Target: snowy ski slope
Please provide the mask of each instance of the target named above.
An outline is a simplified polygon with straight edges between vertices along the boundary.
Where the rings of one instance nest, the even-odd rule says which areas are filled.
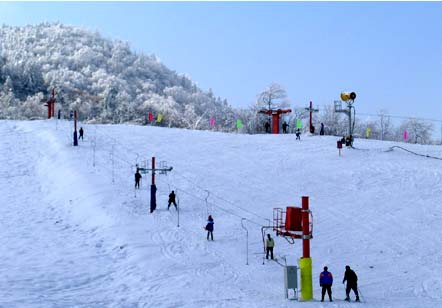
[[[300,142],[292,135],[249,135],[125,125],[84,125],[85,139],[72,148],[72,121],[45,120],[41,121],[0,121],[0,228],[2,243],[0,247],[0,307],[315,307],[442,307],[442,238],[441,234],[442,200],[442,160],[420,157],[398,149],[387,151],[396,144],[421,154],[442,157],[442,147],[402,144],[369,140],[355,140],[356,150],[344,149],[340,158],[336,148],[336,137],[303,135]],[[314,218],[314,237],[311,244],[313,264],[314,301],[301,303],[284,299],[283,267],[275,262],[263,262],[261,226],[269,225],[274,207],[299,206],[303,195],[309,196]],[[149,213],[150,173],[143,176],[141,190],[135,192],[133,176],[135,164],[149,163],[152,156],[174,168],[168,175],[157,175],[157,211]],[[344,302],[345,293],[342,279],[347,263],[358,273],[363,304]],[[295,265],[302,252],[301,242],[291,244],[275,235],[275,252],[280,262],[285,257],[288,265]],[[326,264],[334,276],[333,294],[335,302],[320,302],[319,273]],[[203,228],[209,212],[215,219],[214,242],[207,242]],[[180,206],[179,225],[176,209],[167,210],[167,196],[171,189],[176,191]],[[246,266],[246,232],[241,226],[242,217],[249,234],[249,257]]]

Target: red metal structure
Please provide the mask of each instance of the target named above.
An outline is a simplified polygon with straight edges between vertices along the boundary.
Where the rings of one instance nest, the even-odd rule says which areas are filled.
[[[49,119],[55,115],[55,101],[56,103],[55,96],[55,92],[53,88],[52,90],[50,99],[46,102],[45,106],[49,107],[48,108],[48,119]]]
[[[279,126],[280,116],[281,114],[290,113],[291,111],[291,109],[284,109],[286,110],[280,109],[263,109],[258,112],[259,113],[270,115],[272,115],[272,134],[279,134]]]
[[[303,239],[303,258],[310,258],[310,240],[313,236],[312,235],[313,231],[312,214],[309,208],[309,198],[303,195],[302,200],[302,207],[287,207],[285,210],[281,208],[274,208],[273,213],[273,231],[275,231],[278,236],[282,236],[294,239]]]
[[[316,109],[315,108],[314,110],[312,101],[310,101],[310,104],[308,108],[305,108],[305,110],[309,111],[309,132],[313,134],[315,130],[313,125],[312,122],[312,114],[313,112],[317,112],[320,110]]]

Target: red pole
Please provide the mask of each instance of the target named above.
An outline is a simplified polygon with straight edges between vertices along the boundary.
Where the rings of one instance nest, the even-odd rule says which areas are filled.
[[[155,185],[155,157],[152,157],[152,185]]]
[[[276,113],[272,113],[272,133],[275,134],[279,134],[279,114],[277,111]]]
[[[309,216],[309,197],[306,196],[302,196],[302,221],[303,243],[303,258],[310,258],[310,243]]]
[[[309,130],[311,133],[312,127],[312,112],[313,110],[312,105],[312,101],[310,101],[310,111],[309,124],[310,122],[309,126]]]

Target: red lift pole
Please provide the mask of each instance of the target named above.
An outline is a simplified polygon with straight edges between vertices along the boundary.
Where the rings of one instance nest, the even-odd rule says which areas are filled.
[[[48,119],[49,119],[55,115],[55,101],[56,103],[55,96],[55,91],[56,90],[52,89],[51,96],[49,100],[47,101],[45,105],[48,107]]]
[[[309,213],[310,215],[309,206],[309,197],[303,195],[302,200],[302,208],[301,212],[302,218],[303,250],[303,258],[310,258],[310,236],[311,238],[310,232],[310,228]]]
[[[155,157],[152,157],[152,184],[150,185],[155,185]]]
[[[260,113],[270,115],[272,115],[272,134],[279,134],[279,125],[280,115],[286,113],[290,113],[291,111],[291,109],[285,109],[287,110],[279,109],[269,109],[267,110],[263,109],[257,112]]]
[[[313,109],[312,101],[311,100],[308,108],[305,108],[305,110],[309,111],[309,129],[310,133],[314,133],[312,121],[312,114],[313,112],[317,112],[320,110],[316,109]]]

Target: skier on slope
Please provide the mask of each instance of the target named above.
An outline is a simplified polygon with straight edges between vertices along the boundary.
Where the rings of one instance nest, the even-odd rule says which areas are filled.
[[[135,188],[138,188],[139,190],[140,186],[140,180],[142,177],[140,173],[138,167],[137,170],[135,174]]]
[[[208,231],[207,236],[207,240],[209,240],[209,234],[213,242],[213,235],[214,225],[214,221],[211,215],[208,216],[208,221],[206,226],[205,229],[206,230]]]
[[[267,234],[266,245],[266,259],[268,259],[270,253],[271,259],[272,261],[274,258],[273,254],[273,250],[275,245],[274,241],[270,234]]]
[[[82,127],[80,127],[79,134],[79,140],[81,138],[83,140],[84,131]]]
[[[298,128],[296,131],[296,140],[302,140],[300,138],[301,132],[302,131]]]
[[[177,205],[175,200],[175,196],[176,196],[173,190],[172,191],[169,195],[168,206],[168,210],[169,210],[171,203],[172,205],[172,202],[177,210]]]
[[[357,283],[358,278],[355,272],[347,265],[345,268],[346,268],[346,270],[344,276],[343,282],[344,284],[346,280],[347,281],[346,292],[346,296],[345,300],[350,302],[350,298],[349,295],[351,290],[353,290],[356,296],[356,297],[355,301],[359,302],[359,297]]]

